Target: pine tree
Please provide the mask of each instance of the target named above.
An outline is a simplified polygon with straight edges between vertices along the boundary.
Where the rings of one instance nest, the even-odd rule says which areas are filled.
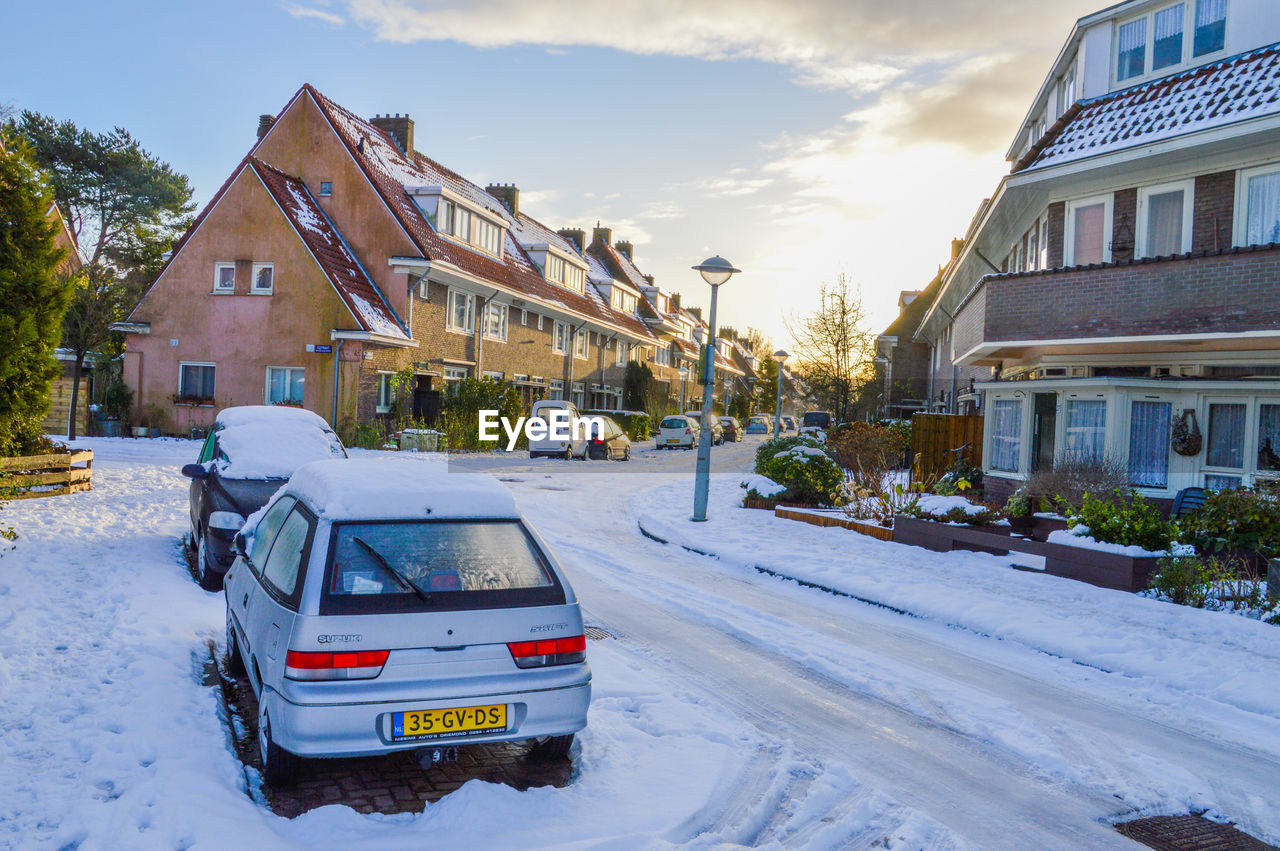
[[[62,320],[70,298],[71,277],[58,269],[66,253],[56,242],[57,221],[49,216],[54,196],[25,145],[11,141],[0,145],[0,455],[9,456],[34,451],[42,437],[41,421],[49,409],[50,387],[60,368],[52,353],[60,340]]]

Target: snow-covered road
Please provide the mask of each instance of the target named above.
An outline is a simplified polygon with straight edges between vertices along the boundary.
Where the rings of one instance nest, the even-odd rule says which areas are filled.
[[[192,584],[177,559],[176,537],[184,529],[185,483],[176,470],[195,449],[182,441],[95,441],[95,489],[85,495],[7,505],[0,516],[24,535],[0,563],[0,846],[33,847],[332,847],[491,846],[776,844],[785,847],[1107,847],[1129,843],[1109,827],[1120,816],[1207,809],[1272,842],[1280,838],[1280,657],[1273,627],[1229,616],[1188,610],[1055,578],[1012,571],[991,555],[927,553],[737,508],[739,471],[749,468],[756,443],[716,448],[710,523],[690,524],[692,453],[641,451],[630,465],[480,457],[452,465],[501,477],[566,565],[589,620],[617,637],[590,647],[596,695],[572,786],[524,792],[474,781],[417,816],[362,816],[344,807],[325,807],[288,822],[253,804],[193,660],[220,629],[223,602]],[[906,615],[758,573],[756,564],[910,612]],[[714,559],[644,537],[639,526],[721,556]],[[404,456],[404,463],[441,463],[437,456]]]

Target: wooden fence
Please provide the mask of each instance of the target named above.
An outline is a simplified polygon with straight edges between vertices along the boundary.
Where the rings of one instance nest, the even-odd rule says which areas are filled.
[[[912,417],[912,481],[926,481],[940,476],[959,458],[966,459],[977,468],[982,466],[983,426],[983,416],[918,413]]]
[[[79,450],[68,453],[0,458],[0,499],[24,499],[68,494],[91,489],[93,450]]]
[[[51,387],[50,408],[42,423],[42,428],[46,434],[67,435],[70,412],[70,400],[73,383],[69,376],[56,378]],[[76,421],[78,433],[84,435],[88,416],[88,407],[90,400],[90,381],[87,375],[82,377]]]

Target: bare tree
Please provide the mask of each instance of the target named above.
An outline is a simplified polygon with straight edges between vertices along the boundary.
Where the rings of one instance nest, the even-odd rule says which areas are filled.
[[[794,367],[809,386],[811,396],[817,404],[831,411],[837,420],[850,420],[859,390],[873,372],[868,369],[873,359],[875,334],[869,329],[859,287],[850,285],[846,276],[842,275],[834,282],[820,287],[818,308],[811,313],[788,319],[786,325],[795,343]]]

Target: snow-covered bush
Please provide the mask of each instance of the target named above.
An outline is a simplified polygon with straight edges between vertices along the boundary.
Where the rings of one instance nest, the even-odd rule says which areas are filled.
[[[1116,490],[1109,499],[1103,499],[1088,493],[1083,494],[1081,508],[1068,517],[1068,526],[1074,532],[1082,526],[1087,528],[1089,536],[1099,542],[1127,546],[1137,546],[1149,551],[1166,552],[1178,541],[1178,526],[1166,518],[1163,512],[1137,494],[1132,495]]]
[[[925,494],[913,503],[904,507],[901,513],[920,519],[956,524],[984,526],[993,524],[1000,519],[999,511],[989,506],[974,503],[960,496],[933,495]]]
[[[820,448],[809,445],[797,444],[779,451],[757,468],[758,473],[786,488],[786,493],[780,496],[781,501],[820,505],[832,505],[840,502],[844,475],[838,464]]]
[[[786,492],[787,488],[762,475],[757,474],[748,477],[740,483],[740,487],[747,491],[746,498],[764,501],[769,501]]]
[[[768,461],[781,452],[800,446],[813,448],[825,453],[826,448],[824,443],[808,435],[797,434],[783,437],[778,437],[765,441],[757,448],[755,460],[755,473],[767,475],[763,468]]]

